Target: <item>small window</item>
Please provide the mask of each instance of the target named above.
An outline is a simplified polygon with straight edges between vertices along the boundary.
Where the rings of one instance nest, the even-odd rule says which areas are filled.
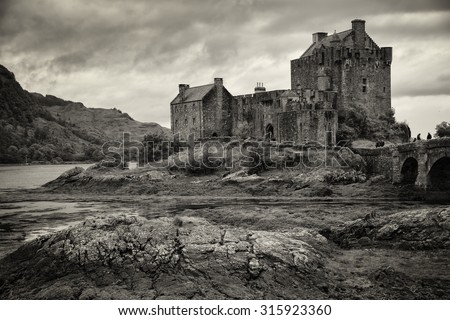
[[[383,93],[387,92],[386,91],[386,87],[383,87]]]
[[[367,92],[367,87],[365,86],[362,87],[362,92],[365,92],[363,93]]]
[[[362,81],[365,86],[367,83],[367,78],[363,78]]]
[[[178,127],[178,120],[175,120],[175,127]]]
[[[185,120],[185,126],[189,125],[188,124],[188,120],[186,118]]]
[[[195,124],[196,123],[196,119],[195,116],[192,120],[192,123]]]

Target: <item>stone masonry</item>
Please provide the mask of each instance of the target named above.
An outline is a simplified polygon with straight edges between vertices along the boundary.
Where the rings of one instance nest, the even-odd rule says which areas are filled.
[[[270,141],[303,143],[314,141],[328,145],[336,145],[336,134],[338,127],[338,111],[355,106],[365,108],[370,116],[375,117],[391,112],[391,95],[390,68],[392,60],[392,48],[386,47],[380,48],[365,31],[365,20],[353,20],[351,29],[328,36],[325,32],[313,33],[313,43],[299,58],[291,61],[291,89],[267,91],[261,82],[256,85],[254,93],[236,96],[232,96],[224,86],[222,78],[216,78],[212,84],[194,87],[184,84],[179,84],[179,93],[171,103],[171,127],[174,134],[179,133],[182,138],[187,138],[188,134],[193,133],[197,139],[220,136],[235,136],[241,138],[251,137]]]

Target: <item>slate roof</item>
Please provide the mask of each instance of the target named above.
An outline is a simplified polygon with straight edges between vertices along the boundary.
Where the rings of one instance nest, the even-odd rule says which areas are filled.
[[[334,34],[328,36],[316,43],[314,43],[305,51],[301,57],[301,58],[304,57],[312,55],[314,49],[319,48],[323,45],[327,47],[328,46],[330,46],[332,40],[338,36],[341,41],[345,38],[352,33],[352,28],[348,30],[344,31]]]
[[[188,102],[199,101],[203,99],[214,87],[214,84],[207,84],[209,85],[205,85],[194,87],[189,88],[185,90],[185,100],[181,101],[179,93],[176,97],[171,103],[171,104],[175,104]]]

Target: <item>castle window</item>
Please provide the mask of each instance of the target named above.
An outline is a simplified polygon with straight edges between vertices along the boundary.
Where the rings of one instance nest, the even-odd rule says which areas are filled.
[[[186,118],[184,123],[186,127],[188,124],[188,120]]]
[[[386,91],[386,87],[383,87],[383,93],[387,92]]]
[[[325,64],[325,52],[322,51],[321,53],[321,57],[320,64]]]
[[[192,123],[195,124],[196,120],[195,116],[192,120]]]
[[[175,120],[175,127],[178,127],[178,120]]]
[[[362,93],[363,91],[364,93],[367,92],[367,78],[363,78],[362,81],[363,85],[362,89]]]

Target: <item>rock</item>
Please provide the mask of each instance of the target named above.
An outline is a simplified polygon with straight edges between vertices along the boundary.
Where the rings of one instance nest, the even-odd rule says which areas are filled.
[[[368,180],[368,182],[370,185],[375,184],[381,183],[386,181],[388,179],[383,175],[376,175],[372,177]]]
[[[83,173],[85,170],[84,168],[80,167],[75,167],[75,168],[68,170],[61,174],[58,179],[65,179],[81,174],[79,173]]]
[[[343,166],[347,166],[352,169],[356,171],[364,171],[366,168],[366,163],[362,156],[353,152],[351,149],[344,147],[338,151],[340,158],[343,163],[340,164]]]
[[[316,249],[323,245],[323,238],[306,230],[285,233],[247,230],[236,228],[225,229],[211,224],[202,218],[182,217],[183,224],[174,224],[173,218],[160,218],[150,221],[140,217],[124,217],[111,218],[90,218],[80,225],[39,238],[26,244],[0,261],[0,299],[190,299],[194,298],[211,299],[255,299],[263,297],[270,293],[282,298],[325,298],[323,290],[302,286],[309,281],[323,281],[321,274],[317,272],[319,266],[323,266],[324,254]]]
[[[431,209],[405,210],[391,215],[371,218],[359,219],[347,223],[342,226],[330,228],[321,232],[323,235],[344,247],[351,247],[357,244],[361,246],[374,245],[412,250],[433,249],[447,248],[450,241],[450,208],[446,207],[440,207]]]
[[[264,178],[254,174],[249,175],[248,171],[244,169],[244,170],[237,171],[229,174],[223,178],[222,177],[222,181],[227,182],[243,183],[244,182],[260,182],[265,180]]]
[[[80,179],[85,171],[85,169],[81,167],[75,167],[62,173],[58,178],[43,185],[43,187],[52,188],[58,188],[68,183],[72,183]]]
[[[388,223],[380,228],[377,233],[377,235],[376,235],[378,239],[386,240],[393,239],[395,236],[395,232],[399,229],[399,225],[395,223]]]

